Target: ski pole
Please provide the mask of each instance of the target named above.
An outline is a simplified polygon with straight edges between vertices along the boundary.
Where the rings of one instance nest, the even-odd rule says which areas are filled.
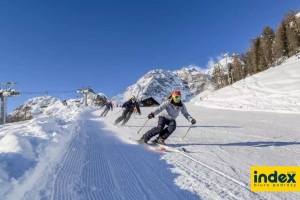
[[[190,129],[193,125],[192,123],[188,130],[183,137],[181,137],[182,142],[183,141],[185,137],[188,133]]]
[[[143,125],[140,129],[140,130],[137,131],[137,134],[139,134],[141,130],[146,124],[149,120],[149,118]]]
[[[114,114],[114,115],[122,111],[123,111],[123,109],[119,111],[115,113]]]

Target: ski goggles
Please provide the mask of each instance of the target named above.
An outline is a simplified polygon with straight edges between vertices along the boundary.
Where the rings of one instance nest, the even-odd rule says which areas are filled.
[[[173,98],[177,100],[181,100],[181,95],[172,95]]]

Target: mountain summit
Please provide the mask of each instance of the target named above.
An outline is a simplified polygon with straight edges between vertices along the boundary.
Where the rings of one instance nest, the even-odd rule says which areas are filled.
[[[121,104],[130,99],[131,95],[135,95],[139,100],[148,98],[153,97],[156,101],[161,102],[165,99],[168,94],[175,90],[180,90],[182,95],[182,100],[186,101],[192,98],[196,95],[206,90],[211,90],[212,88],[209,77],[206,75],[200,72],[195,68],[191,67],[192,68],[183,68],[180,70],[173,71],[165,70],[154,70],[150,71],[145,75],[139,79],[136,83],[128,87],[125,92],[114,97],[116,103]]]

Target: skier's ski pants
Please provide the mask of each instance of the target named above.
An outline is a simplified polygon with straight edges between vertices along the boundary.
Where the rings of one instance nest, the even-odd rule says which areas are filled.
[[[102,112],[101,116],[104,116],[104,118],[107,114],[109,110],[109,108],[104,108],[106,109]]]
[[[159,138],[161,138],[164,140],[165,140],[175,131],[176,127],[176,121],[174,120],[170,120],[163,117],[159,117],[158,124],[158,126],[154,128],[153,128],[144,134],[142,138],[143,139],[146,141],[148,141],[154,136],[159,134]],[[169,127],[164,128],[165,126],[166,125]]]
[[[114,122],[117,124],[123,120],[124,120],[123,123],[126,124],[130,118],[132,113],[134,112],[132,111],[125,110],[124,112],[123,110],[122,116],[121,116]]]

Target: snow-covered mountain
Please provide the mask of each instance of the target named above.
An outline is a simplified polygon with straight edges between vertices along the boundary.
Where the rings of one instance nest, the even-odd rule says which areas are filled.
[[[27,119],[31,119],[35,116],[37,117],[44,114],[48,114],[49,115],[53,113],[53,111],[59,109],[59,108],[58,104],[62,104],[60,100],[54,97],[48,96],[44,96],[42,97],[38,97],[32,98],[28,100],[23,104],[17,108],[8,115],[8,119],[11,121],[17,121],[23,119],[23,120]]]
[[[183,68],[180,70],[174,71],[175,74],[181,79],[185,82],[187,82],[191,93],[194,95],[198,94],[206,90],[208,90],[212,89],[211,85],[210,84],[209,77],[201,72],[197,71],[197,69],[193,68]]]
[[[133,95],[135,95],[137,99],[145,99],[149,97],[153,97],[156,101],[161,102],[174,90],[181,90],[183,102],[184,101],[188,100],[203,91],[212,89],[212,87],[208,76],[201,73],[194,68],[183,68],[180,70],[173,71],[165,70],[153,70],[149,72],[138,80],[134,85],[129,86],[123,94],[117,95],[114,99],[117,104],[121,104],[127,100]]]
[[[300,113],[300,61],[299,56],[293,56],[286,60],[280,65],[259,73],[221,89],[212,93],[207,92],[199,94],[199,95],[190,101],[196,104],[211,107],[232,109],[253,110],[275,111],[286,112],[295,112]]]
[[[228,72],[228,64],[234,63],[233,62],[233,57],[229,57],[226,59],[227,58],[223,58],[217,62],[209,68],[202,71],[201,73],[208,75],[210,77],[212,77],[215,66],[218,66],[219,64],[220,68],[224,69],[224,73],[227,74]]]
[[[8,115],[8,121],[12,122],[26,120],[38,117],[42,117],[51,115],[56,114],[62,110],[66,108],[68,108],[72,109],[82,107],[84,106],[84,102],[83,98],[73,99],[68,100],[64,102],[57,98],[49,96],[41,96],[43,97],[38,97],[32,98],[27,101],[23,104],[17,108]],[[96,94],[90,93],[87,98],[87,102],[89,107],[98,106],[102,105],[107,101],[107,97],[102,93]]]

